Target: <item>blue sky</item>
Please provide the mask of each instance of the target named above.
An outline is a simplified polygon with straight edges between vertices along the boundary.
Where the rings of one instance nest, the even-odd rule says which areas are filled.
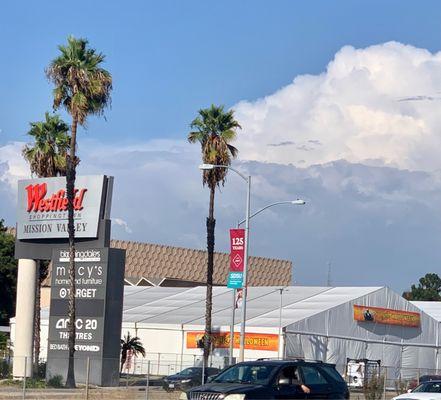
[[[435,1],[337,1],[282,1],[270,2],[262,0],[244,1],[130,1],[123,4],[117,1],[77,1],[72,8],[65,2],[43,1],[7,2],[3,6],[0,28],[0,42],[2,47],[0,86],[3,95],[0,99],[0,142],[21,139],[29,121],[38,119],[51,107],[50,86],[44,75],[44,69],[57,52],[56,46],[64,42],[69,34],[88,38],[93,46],[106,54],[108,68],[114,76],[113,108],[106,113],[107,121],[90,119],[88,134],[100,139],[120,141],[158,137],[183,137],[196,110],[212,103],[220,103],[230,106],[244,99],[251,100],[268,94],[288,83],[298,74],[319,74],[336,52],[344,45],[359,47],[394,40],[435,51],[440,48],[441,26],[441,5]]]
[[[200,185],[199,148],[185,143],[188,126],[199,108],[215,103],[232,107],[243,127],[236,144],[241,152],[235,166],[253,175],[252,209],[256,209],[274,201],[303,197],[308,201],[307,207],[292,209],[283,207],[262,213],[252,224],[251,246],[253,255],[289,258],[294,264],[294,278],[297,283],[321,285],[326,282],[328,260],[333,264],[332,282],[339,285],[389,285],[400,292],[427,272],[438,272],[441,261],[441,196],[439,150],[441,146],[439,101],[441,96],[441,3],[434,1],[302,1],[251,1],[136,1],[128,2],[78,1],[74,4],[48,1],[4,3],[0,23],[0,197],[0,217],[13,226],[15,222],[15,181],[30,174],[20,155],[29,122],[41,119],[46,110],[51,110],[51,87],[43,72],[69,34],[88,38],[91,45],[107,55],[106,64],[114,79],[113,102],[104,119],[91,118],[79,137],[80,173],[105,173],[115,175],[114,217],[113,236],[119,238],[199,248],[204,248],[208,193]],[[226,186],[216,195],[217,250],[228,250],[228,228],[243,218],[245,190],[240,180],[230,175]]]

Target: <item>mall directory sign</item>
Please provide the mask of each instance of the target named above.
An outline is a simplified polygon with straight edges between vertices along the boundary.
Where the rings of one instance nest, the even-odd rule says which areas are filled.
[[[66,177],[57,178],[46,178],[22,180],[18,181],[17,216],[17,239],[22,240],[68,238],[67,222],[68,214],[67,208]],[[95,176],[78,176],[75,183],[74,204],[75,238],[97,238],[99,220],[104,217],[101,213],[105,191],[105,175]]]
[[[90,370],[89,383],[101,386],[113,386],[119,384],[119,368],[120,338],[122,319],[124,265],[125,261],[125,253],[119,249],[103,248],[76,249],[75,260],[75,293],[76,315],[75,366],[75,376],[78,382],[85,382],[86,364],[88,357],[90,361]],[[68,363],[68,301],[70,292],[69,285],[69,251],[65,249],[58,249],[53,251],[51,283],[51,300],[49,322],[49,333],[47,371],[47,379],[57,375],[66,376]]]

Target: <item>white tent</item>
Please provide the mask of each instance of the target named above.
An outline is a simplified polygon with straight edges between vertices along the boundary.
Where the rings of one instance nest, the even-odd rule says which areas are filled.
[[[387,368],[388,378],[403,378],[414,377],[422,373],[433,373],[441,368],[440,339],[439,321],[426,312],[387,288],[334,288],[292,306],[297,311],[300,306],[306,308],[307,318],[293,320],[285,329],[286,337],[286,354],[290,356],[298,356],[336,363],[341,372],[349,359],[381,360],[381,365]],[[420,323],[418,327],[411,327],[354,320],[354,305],[385,308],[391,310],[414,312],[420,314]]]
[[[288,287],[251,287],[248,292],[247,313],[247,333],[278,335],[282,331],[278,350],[246,350],[246,358],[273,357],[284,354],[290,357],[302,357],[335,363],[342,373],[348,358],[359,359],[381,360],[383,366],[391,367],[387,375],[416,376],[416,368],[435,370],[441,368],[440,340],[440,320],[428,306],[420,307],[418,303],[412,304],[388,288],[382,287],[317,287],[292,286]],[[140,337],[147,349],[150,359],[158,364],[166,362],[173,364],[175,369],[193,363],[201,354],[201,350],[188,345],[188,333],[204,330],[205,299],[206,287],[181,288],[171,287],[136,287],[126,286],[124,296],[123,326],[122,334],[129,332]],[[353,305],[376,307],[394,310],[411,311],[421,314],[419,328],[355,321]],[[224,287],[213,287],[213,331],[229,332],[233,305],[232,291]],[[48,310],[42,312],[42,351],[45,352],[44,338],[47,334]],[[240,331],[240,312],[236,309],[235,332]],[[224,357],[229,353],[227,348],[215,350],[215,356]]]

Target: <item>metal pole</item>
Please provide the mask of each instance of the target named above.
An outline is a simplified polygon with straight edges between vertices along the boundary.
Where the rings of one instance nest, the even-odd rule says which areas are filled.
[[[202,360],[202,369],[201,384],[204,385],[205,381],[205,357],[203,357]]]
[[[249,245],[249,231],[250,209],[251,178],[251,176],[247,176],[247,191],[246,210],[245,233],[245,248],[244,261],[242,302],[241,325],[240,348],[240,353],[239,357],[240,363],[244,361],[245,340],[246,318],[247,294],[247,277]]]
[[[282,322],[282,317],[283,299],[283,294],[284,288],[280,288],[279,290],[280,294],[279,317],[279,324],[278,337],[279,341],[278,346],[278,358],[280,358],[280,349],[282,341],[281,340]]]
[[[236,290],[232,288],[232,310],[231,317],[230,334],[229,355],[229,365],[230,367],[233,363],[234,340],[234,333],[235,317],[236,297]]]
[[[145,395],[146,400],[148,400],[149,396],[149,380],[150,364],[150,360],[148,360],[147,364],[147,368],[146,385],[146,392],[145,390],[146,397]]]
[[[86,381],[85,396],[86,400],[90,399],[89,398],[89,385],[90,367],[90,359],[91,358],[87,357],[86,366]]]

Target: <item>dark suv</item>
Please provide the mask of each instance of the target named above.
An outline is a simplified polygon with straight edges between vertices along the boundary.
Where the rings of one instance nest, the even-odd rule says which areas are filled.
[[[300,360],[260,360],[256,361],[239,363],[226,369],[216,376],[208,383],[202,386],[196,387],[181,396],[181,399],[198,400],[232,400],[285,399],[349,399],[349,392],[346,384],[341,376],[335,369],[335,365],[319,362],[312,362]]]

